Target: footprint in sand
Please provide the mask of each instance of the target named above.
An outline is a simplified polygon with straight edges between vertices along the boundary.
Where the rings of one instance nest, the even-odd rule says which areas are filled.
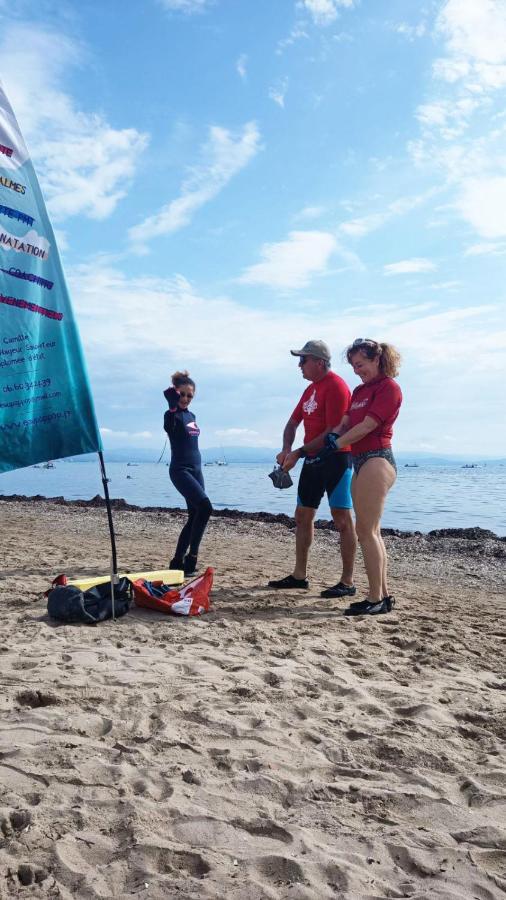
[[[33,884],[40,884],[48,877],[48,873],[44,868],[30,865],[30,864],[23,863],[18,866],[17,874],[19,881],[22,886],[27,887]]]
[[[208,862],[200,853],[191,851],[177,850],[171,847],[162,847],[149,844],[138,844],[132,855],[132,861],[140,868],[149,873],[157,873],[163,875],[189,875],[195,878],[204,878],[211,870],[211,866]]]
[[[38,708],[47,706],[60,704],[60,699],[55,695],[49,692],[45,692],[37,690],[26,690],[20,692],[16,695],[16,699],[19,705],[32,708]]]
[[[263,677],[264,682],[268,685],[272,687],[279,687],[281,683],[281,679],[278,674],[272,671],[266,671]]]
[[[307,884],[302,867],[296,861],[286,857],[280,856],[273,855],[261,857],[255,861],[254,866],[257,872],[272,883],[277,885],[296,884]]]
[[[22,831],[31,824],[32,820],[31,813],[27,810],[22,809],[9,811],[5,810],[0,810],[0,832],[7,838],[11,838],[14,834]]]
[[[336,892],[339,897],[343,891],[348,890],[349,884],[349,880],[347,876],[340,867],[334,864],[331,864],[324,868],[324,873],[326,877],[328,886]]]

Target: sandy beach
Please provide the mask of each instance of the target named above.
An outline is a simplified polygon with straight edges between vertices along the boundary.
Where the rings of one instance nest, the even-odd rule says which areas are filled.
[[[251,517],[212,517],[200,561],[216,568],[211,614],[191,621],[133,608],[125,618],[95,627],[58,625],[47,618],[44,591],[59,571],[73,576],[108,572],[110,553],[105,512],[89,504],[19,501],[0,502],[2,569],[0,575],[0,897],[228,898],[232,900],[420,898],[498,900],[506,895],[506,542],[483,534],[387,536],[396,609],[388,616],[352,620],[343,617],[344,602],[321,600],[319,590],[337,581],[337,537],[331,530],[318,529],[312,556],[309,591],[276,593],[265,587],[267,579],[290,572],[294,546],[292,524]],[[166,564],[182,519],[175,512],[124,510],[115,511],[120,569],[156,569]],[[360,556],[357,575],[358,596],[366,589]]]

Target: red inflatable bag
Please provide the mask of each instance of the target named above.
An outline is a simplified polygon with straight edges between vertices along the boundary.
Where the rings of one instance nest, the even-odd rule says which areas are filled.
[[[167,613],[188,616],[196,616],[209,611],[210,605],[210,593],[213,583],[214,569],[209,566],[204,573],[186,584],[183,588],[177,589],[164,584],[160,581],[148,582],[142,579],[133,582],[134,601],[137,606]]]

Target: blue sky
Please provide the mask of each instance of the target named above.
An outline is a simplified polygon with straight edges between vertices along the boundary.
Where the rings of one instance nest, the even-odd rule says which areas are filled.
[[[188,368],[197,382],[196,411],[204,445],[278,446],[283,426],[305,385],[288,350],[316,337],[329,342],[334,367],[353,387],[357,380],[341,356],[345,346],[359,335],[395,343],[404,357],[399,381],[406,397],[394,438],[397,450],[504,455],[506,442],[503,392],[506,381],[505,273],[506,249],[506,0],[254,0],[141,0],[137,2],[0,0],[0,75],[31,152],[57,235],[82,337],[105,446],[162,447],[163,390],[175,368]]]

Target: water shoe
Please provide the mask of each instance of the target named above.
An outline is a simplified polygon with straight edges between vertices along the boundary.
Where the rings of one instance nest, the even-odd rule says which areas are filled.
[[[367,598],[362,600],[353,602],[349,604],[349,608],[362,608],[366,606],[370,602]],[[391,606],[395,605],[395,598],[391,595],[386,595],[381,599],[384,601],[390,601]]]
[[[307,579],[297,579],[291,574],[279,580],[271,580],[268,582],[268,586],[275,589],[309,589],[309,583]]]
[[[183,567],[183,571],[185,576],[190,576],[195,574],[197,570],[198,559],[196,555],[188,554],[184,557]]]
[[[356,587],[353,585],[347,585],[341,581],[334,586],[324,590],[319,594],[323,598],[335,598],[347,596],[354,596],[356,593]]]
[[[372,602],[369,600],[365,600],[360,604],[357,603],[349,606],[344,612],[344,616],[351,616],[374,615],[385,614],[391,612],[395,601],[393,597],[386,597],[377,602]]]

